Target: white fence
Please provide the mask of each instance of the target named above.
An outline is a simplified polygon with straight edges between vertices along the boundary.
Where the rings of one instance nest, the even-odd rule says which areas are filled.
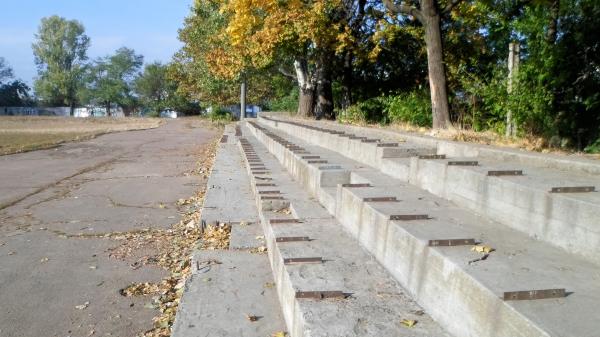
[[[29,116],[39,116],[43,115],[48,116],[70,116],[70,107],[0,107],[0,115]],[[74,117],[102,117],[107,116],[106,108],[92,107],[85,107],[81,108],[76,108],[74,111]],[[125,112],[120,108],[113,108],[111,111],[111,116],[116,117],[123,117]]]

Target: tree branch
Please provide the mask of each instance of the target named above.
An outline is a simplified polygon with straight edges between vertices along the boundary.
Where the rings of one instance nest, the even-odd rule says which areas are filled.
[[[461,2],[463,1],[461,0],[450,0],[442,11],[442,14],[444,14],[448,13],[457,5]]]
[[[392,0],[383,0],[383,3],[387,9],[391,12],[395,14],[401,14],[410,15],[416,18],[423,23],[423,17],[421,11],[414,7],[406,4],[402,2],[398,4],[393,3]]]
[[[298,80],[297,76],[287,71],[282,67],[279,67],[278,70],[281,74],[296,81]]]

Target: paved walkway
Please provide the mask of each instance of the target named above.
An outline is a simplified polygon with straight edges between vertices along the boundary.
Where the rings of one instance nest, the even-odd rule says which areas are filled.
[[[203,147],[216,134],[211,130],[191,127],[186,120],[170,121],[157,129],[110,134],[88,141],[68,144],[54,149],[0,157],[0,337],[31,336],[131,336],[151,328],[156,310],[146,307],[151,298],[121,296],[118,291],[133,282],[158,281],[166,274],[160,267],[147,266],[136,269],[131,267],[132,261],[120,261],[109,257],[109,249],[119,246],[119,241],[94,235],[118,231],[124,232],[144,228],[164,228],[180,219],[176,201],[191,196],[203,182],[199,177],[190,175]],[[84,234],[87,238],[70,237]]]

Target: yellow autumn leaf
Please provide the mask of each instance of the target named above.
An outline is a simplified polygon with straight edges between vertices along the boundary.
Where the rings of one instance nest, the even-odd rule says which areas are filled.
[[[402,319],[400,323],[405,326],[409,328],[411,328],[415,326],[417,322],[416,320]]]
[[[282,331],[278,331],[280,332],[276,332],[272,334],[272,337],[286,337],[287,335],[287,333]]]
[[[483,245],[476,245],[471,248],[472,251],[485,254],[489,254],[491,252],[495,250],[495,249],[489,246]]]

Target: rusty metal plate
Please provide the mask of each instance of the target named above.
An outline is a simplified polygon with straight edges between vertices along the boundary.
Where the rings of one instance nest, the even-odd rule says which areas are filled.
[[[342,299],[347,297],[345,293],[341,291],[296,291],[295,298],[300,299],[315,299],[319,300],[332,298],[337,299]]]
[[[329,162],[326,160],[308,160],[308,163],[311,164],[324,164]]]
[[[277,190],[266,190],[262,191],[258,191],[259,194],[281,194],[281,192]]]
[[[390,216],[390,220],[408,221],[413,220],[425,220],[430,219],[428,215],[424,214],[404,214],[400,215],[392,215]]]
[[[470,245],[474,245],[476,244],[475,239],[444,239],[442,240],[429,240],[428,245],[428,246],[432,247],[441,246],[457,246]]]
[[[490,170],[492,171],[488,171],[488,176],[521,176],[523,175],[523,171],[521,170]]]
[[[322,257],[301,257],[299,258],[284,258],[284,264],[288,265],[293,264],[318,264],[323,263],[323,261]]]
[[[353,137],[357,137],[355,135],[351,134],[341,134],[338,136],[351,138]]]
[[[358,140],[367,139],[367,137],[354,136],[350,136],[349,139]]]
[[[260,177],[256,176],[253,178],[260,180],[266,181],[270,181],[273,179],[269,177]]]
[[[255,186],[260,187],[276,186],[277,186],[276,184],[272,183],[256,183]]]
[[[444,154],[431,154],[429,155],[419,155],[418,158],[421,159],[446,159],[446,155]]]
[[[354,188],[369,187],[373,187],[368,183],[357,183],[351,184],[353,183],[347,183],[349,184],[344,184],[340,185],[343,187]]]
[[[561,298],[566,297],[566,292],[564,288],[557,289],[551,289],[535,290],[521,291],[503,292],[503,300],[507,301],[516,300],[533,300],[555,298]]]
[[[262,166],[252,167],[251,165],[250,169],[253,171],[262,171],[269,170],[266,167]]]
[[[380,141],[379,139],[362,139],[361,142],[364,143],[376,143]]]
[[[362,199],[365,202],[396,202],[398,201],[396,197],[366,197]]]
[[[280,237],[276,238],[276,242],[282,243],[289,242],[295,242],[306,241],[310,241],[309,237],[307,236],[297,236],[295,237]]]
[[[320,156],[316,155],[308,155],[304,156],[301,156],[302,159],[320,159]]]
[[[449,161],[447,164],[450,166],[478,166],[478,161]]]
[[[378,142],[377,147],[397,147],[400,145],[397,143],[379,143]]]
[[[289,219],[269,219],[269,223],[272,224],[293,223],[300,223],[302,222],[298,219],[292,218]]]
[[[571,187],[552,187],[550,191],[552,193],[581,193],[592,192],[596,191],[594,186],[573,186]]]

